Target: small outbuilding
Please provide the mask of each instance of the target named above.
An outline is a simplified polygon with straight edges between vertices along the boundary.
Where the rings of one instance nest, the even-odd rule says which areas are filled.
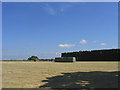
[[[55,62],[75,62],[76,61],[76,57],[56,57],[55,60]]]

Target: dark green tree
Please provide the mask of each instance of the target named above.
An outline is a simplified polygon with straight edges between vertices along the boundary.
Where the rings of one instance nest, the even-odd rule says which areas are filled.
[[[29,60],[36,60],[40,59],[36,56],[32,56],[27,59]]]

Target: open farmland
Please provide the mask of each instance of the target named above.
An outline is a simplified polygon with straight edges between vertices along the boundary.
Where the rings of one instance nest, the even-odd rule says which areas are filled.
[[[118,68],[118,62],[84,62],[66,63],[47,62],[24,62],[20,61],[22,62],[2,62],[2,76],[3,82],[2,80],[3,88],[36,88],[41,87],[60,88],[60,87],[75,88],[73,87],[80,88],[117,88],[118,81],[118,74],[117,76]]]

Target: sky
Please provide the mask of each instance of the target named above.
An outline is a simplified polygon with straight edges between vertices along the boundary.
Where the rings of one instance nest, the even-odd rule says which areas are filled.
[[[62,53],[67,52],[71,52],[87,50],[109,49],[119,48],[118,47],[118,3],[116,2],[3,2],[2,5],[2,56],[3,60],[22,60],[34,55],[39,57],[40,59],[60,57]]]
[[[2,0],[2,2],[119,2],[120,0]]]

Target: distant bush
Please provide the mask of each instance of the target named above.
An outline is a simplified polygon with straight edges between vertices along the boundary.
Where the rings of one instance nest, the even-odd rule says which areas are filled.
[[[32,56],[27,59],[28,60],[38,60],[40,59],[36,56]]]

